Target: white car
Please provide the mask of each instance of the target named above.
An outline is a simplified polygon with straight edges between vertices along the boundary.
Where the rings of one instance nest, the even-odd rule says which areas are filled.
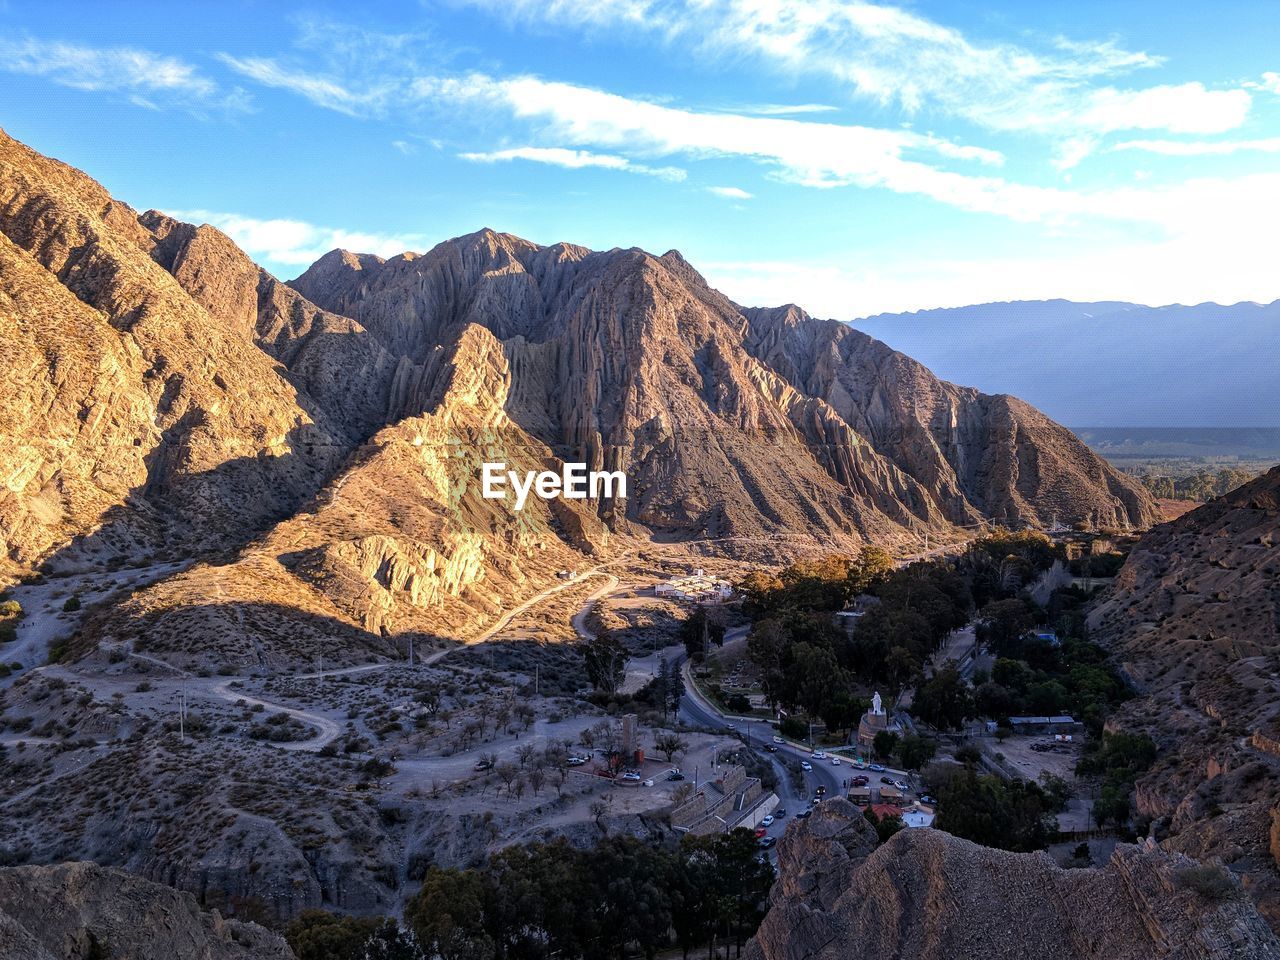
[[[802,761],[800,765],[802,770],[807,772],[813,769],[811,764],[806,761]]]
[[[836,766],[841,766],[841,759],[837,756],[831,756],[831,765]]]
[[[760,822],[760,826],[767,828],[773,824],[775,818],[771,815],[766,815]]]
[[[641,782],[641,777],[639,773],[632,771],[622,773],[621,780],[629,782]]]
[[[782,744],[786,741],[780,736],[775,735],[772,739],[774,743],[778,744]]]
[[[819,750],[812,753],[812,757],[815,759],[826,759],[827,755],[824,751]]]
[[[893,786],[900,790],[905,792],[909,790],[909,784],[901,780],[894,780]]]
[[[587,762],[582,757],[574,756],[569,756],[566,761],[567,765],[572,766],[578,766],[583,765]]]

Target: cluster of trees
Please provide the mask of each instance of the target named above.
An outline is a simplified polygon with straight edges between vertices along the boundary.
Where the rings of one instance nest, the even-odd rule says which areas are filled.
[[[865,592],[884,578],[894,568],[891,556],[881,548],[867,545],[856,556],[833,554],[796,562],[776,575],[765,572],[755,572],[747,576],[737,589],[744,595],[744,611],[754,619],[765,619],[786,610],[842,610],[854,597]]]
[[[973,541],[961,559],[960,568],[969,583],[970,593],[975,607],[983,608],[993,601],[1014,596],[1025,587],[1030,586],[1042,572],[1049,569],[1055,560],[1062,558],[1058,549],[1049,537],[1036,531],[998,531]]]
[[[1245,470],[1233,468],[1225,468],[1215,471],[1200,471],[1188,476],[1166,476],[1154,474],[1143,474],[1140,479],[1150,494],[1156,498],[1190,500],[1205,502],[1225,494],[1260,475],[1259,471]]]
[[[948,771],[946,775],[934,774],[932,787],[938,796],[939,804],[934,827],[983,845],[1018,852],[1027,852],[1044,848],[1056,834],[1055,814],[1064,809],[1070,790],[1058,777],[1047,777],[1040,783],[1017,779],[1005,780],[998,776],[979,773],[974,762],[977,758],[975,749],[962,769]]]
[[[337,915],[323,910],[306,910],[285,929],[285,936],[298,960],[427,960],[415,935],[388,917],[353,917]]]
[[[975,674],[975,713],[1001,721],[1012,715],[1050,715],[1067,713],[1082,721],[1094,736],[1100,736],[1104,722],[1117,705],[1132,695],[1108,663],[1106,651],[1086,638],[1082,609],[1086,596],[1075,587],[1055,591],[1046,610],[1021,597],[993,602],[981,611],[977,635],[997,657],[989,676],[979,672]],[[1058,643],[1037,639],[1031,631],[1038,618],[1053,623]]]
[[[1095,776],[1101,779],[1100,793],[1093,806],[1093,817],[1100,827],[1110,823],[1121,825],[1128,821],[1134,783],[1139,776],[1151,767],[1157,755],[1157,746],[1146,734],[1120,733],[1105,733],[1099,741],[1094,740],[1088,753],[1078,762],[1076,772],[1082,776]]]
[[[507,848],[480,867],[466,870],[429,869],[418,895],[406,911],[406,920],[426,956],[448,960],[540,960],[551,957],[613,960],[633,951],[650,958],[675,943],[686,955],[702,944],[742,944],[754,932],[762,916],[774,872],[767,862],[758,862],[759,847],[750,831],[738,830],[726,835],[684,838],[677,847],[654,845],[629,837],[608,837],[586,851],[562,841]]]

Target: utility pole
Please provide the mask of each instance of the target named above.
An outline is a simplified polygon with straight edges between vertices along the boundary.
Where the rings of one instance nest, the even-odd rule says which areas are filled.
[[[185,676],[181,684],[180,693],[180,742],[185,743],[185,725],[186,703]]]

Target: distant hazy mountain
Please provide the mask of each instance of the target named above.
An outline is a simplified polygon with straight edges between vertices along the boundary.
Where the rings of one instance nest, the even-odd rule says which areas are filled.
[[[943,378],[973,384],[987,392],[1007,392],[1028,400],[1055,419],[1073,426],[1190,426],[1211,427],[1280,426],[1280,364],[1280,301],[1265,305],[1252,303],[1152,307],[1115,301],[1088,303],[1053,300],[1008,302],[876,316],[854,321],[852,325],[921,361]]]

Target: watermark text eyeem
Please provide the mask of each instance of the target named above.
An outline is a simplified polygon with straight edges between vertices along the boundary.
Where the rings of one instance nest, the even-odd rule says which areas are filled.
[[[508,470],[506,462],[484,462],[482,466],[482,494],[485,499],[506,500],[509,493],[515,493],[514,510],[522,510],[531,492],[544,500],[559,498],[570,499],[609,499],[627,496],[627,479],[623,471],[590,471],[585,463],[565,463],[561,472],[548,470],[539,472],[527,471],[522,475],[514,470]]]

